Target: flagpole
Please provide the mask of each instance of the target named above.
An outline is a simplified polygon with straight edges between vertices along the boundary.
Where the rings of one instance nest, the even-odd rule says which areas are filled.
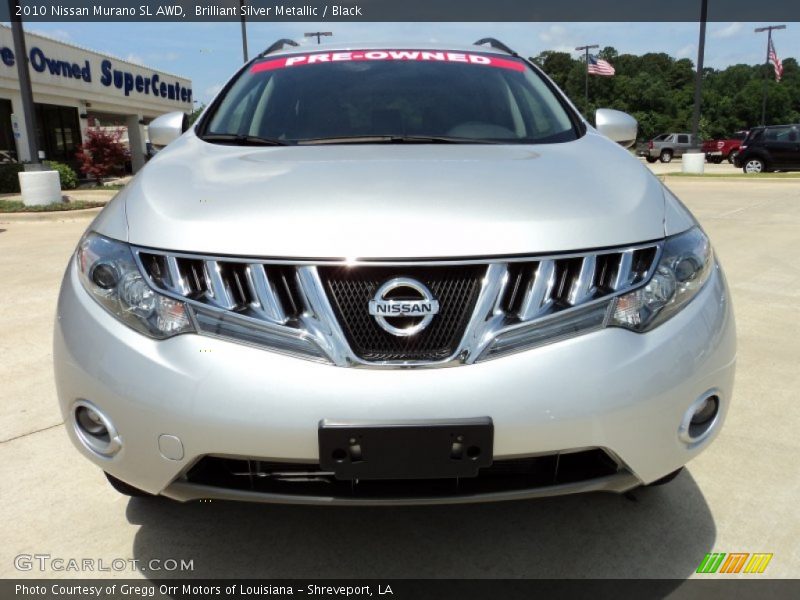
[[[766,125],[766,109],[769,78],[769,59],[771,44],[771,35],[773,30],[779,30],[786,29],[786,25],[772,25],[770,26],[757,28],[753,31],[756,33],[767,31],[768,35],[765,66],[766,65],[763,90],[762,101],[762,111],[760,124],[763,126]]]
[[[577,51],[584,51],[585,53],[585,106],[584,110],[588,111],[589,104],[588,103],[589,74],[589,49],[599,48],[599,45],[595,44],[593,45],[589,45],[577,47],[574,49]]]
[[[702,99],[702,86],[703,80],[704,58],[708,4],[708,0],[702,0],[701,8],[699,37],[694,96],[692,122],[692,149],[699,150],[701,146],[699,139],[699,127]]]

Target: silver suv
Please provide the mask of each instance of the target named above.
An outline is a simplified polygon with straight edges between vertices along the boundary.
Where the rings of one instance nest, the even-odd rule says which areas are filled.
[[[642,146],[636,153],[640,156],[644,156],[648,162],[653,163],[658,159],[663,163],[669,163],[674,158],[680,157],[686,152],[690,150],[696,146],[694,135],[687,133],[665,133],[657,136]]]
[[[350,46],[298,48],[284,40],[240,69],[190,129],[181,113],[163,116],[150,125],[151,142],[164,147],[90,225],[66,271],[58,303],[54,356],[59,402],[72,442],[124,494],[161,495],[183,501],[208,498],[325,504],[397,504],[504,500],[591,491],[621,492],[670,479],[716,437],[729,408],[734,374],[735,330],[726,283],[706,235],[683,205],[623,148],[635,140],[637,123],[622,113],[600,109],[593,128],[545,74],[492,39],[475,46]]]

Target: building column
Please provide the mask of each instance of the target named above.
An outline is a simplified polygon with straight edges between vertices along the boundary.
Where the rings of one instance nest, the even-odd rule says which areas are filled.
[[[128,137],[131,155],[131,161],[133,173],[137,173],[145,164],[145,137],[144,126],[139,123],[143,120],[143,115],[127,115],[126,122],[128,133]]]

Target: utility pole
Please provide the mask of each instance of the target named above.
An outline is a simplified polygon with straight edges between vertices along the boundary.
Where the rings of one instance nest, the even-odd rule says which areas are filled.
[[[766,125],[766,111],[767,97],[769,78],[769,53],[771,45],[771,41],[772,31],[786,29],[786,25],[773,25],[765,27],[755,28],[754,33],[760,33],[766,31],[768,32],[766,57],[765,64],[766,65],[763,90],[761,124],[762,126]]]
[[[248,56],[248,45],[247,41],[246,20],[244,14],[243,8],[245,4],[245,0],[240,0],[240,6],[241,28],[242,39],[243,53],[243,59],[244,63],[247,63],[249,59]]]
[[[321,43],[321,37],[326,37],[331,36],[334,34],[331,32],[323,32],[317,31],[319,32],[307,32],[303,35],[306,37],[316,37],[318,45]]]
[[[699,125],[702,97],[701,93],[702,89],[704,62],[704,51],[706,32],[708,0],[702,0],[700,20],[700,30],[699,37],[697,61],[692,124],[692,149],[700,149],[699,134]]]
[[[588,45],[577,47],[574,49],[579,52],[583,51],[585,54],[585,103],[584,111],[588,111],[589,103],[588,104],[589,74],[589,50],[592,49],[599,48],[598,43],[593,45]]]
[[[29,63],[21,18],[16,15],[16,6],[19,0],[8,0],[9,12],[11,20],[13,41],[19,80],[20,90],[30,164],[26,165],[26,170],[36,171],[41,170],[42,166],[39,158],[34,106],[30,76]]]

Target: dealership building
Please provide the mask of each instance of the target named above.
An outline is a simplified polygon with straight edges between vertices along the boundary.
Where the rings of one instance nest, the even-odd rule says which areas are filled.
[[[114,57],[32,33],[25,33],[33,93],[39,150],[45,158],[75,165],[75,153],[89,127],[120,128],[130,146],[132,167],[135,172],[145,163],[146,125],[155,117],[173,111],[191,112],[194,101],[191,83],[189,79],[136,64]],[[24,117],[11,27],[0,24],[0,162],[10,157],[23,161],[29,160]]]

